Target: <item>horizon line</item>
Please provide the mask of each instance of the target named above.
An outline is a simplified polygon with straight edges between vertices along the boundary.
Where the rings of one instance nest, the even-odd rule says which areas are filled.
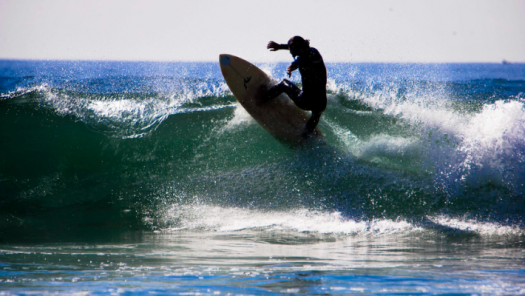
[[[42,58],[14,58],[0,57],[0,61],[38,61],[42,62],[46,61],[51,62],[140,62],[163,63],[214,63],[219,61],[209,60],[147,60],[131,59],[127,60],[123,59],[68,59],[52,58],[48,59]],[[353,61],[349,60],[333,61],[325,61],[325,64],[350,63],[357,64],[435,64],[525,64],[525,61],[511,61],[504,59],[500,61],[427,61],[373,61],[361,60]],[[269,64],[276,63],[290,63],[290,61],[281,60],[268,62],[266,61],[250,60],[251,63],[263,64],[265,63]]]

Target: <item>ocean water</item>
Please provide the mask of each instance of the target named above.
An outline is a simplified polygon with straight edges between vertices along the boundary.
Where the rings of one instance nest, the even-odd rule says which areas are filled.
[[[236,101],[222,79],[218,62],[198,63],[62,61],[0,61],[0,295],[80,294],[113,295],[125,294],[250,295],[304,294],[525,295],[525,64],[328,64],[328,106],[319,125],[326,140],[295,148],[279,142],[259,126]],[[258,65],[277,80],[285,78],[286,63]],[[300,83],[298,73],[291,78]]]

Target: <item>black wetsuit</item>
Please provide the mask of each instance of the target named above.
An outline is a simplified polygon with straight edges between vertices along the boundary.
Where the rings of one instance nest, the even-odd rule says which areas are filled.
[[[321,55],[315,48],[310,47],[306,55],[300,55],[296,57],[292,64],[298,68],[302,79],[303,90],[300,89],[291,82],[285,79],[280,83],[271,88],[268,92],[268,98],[271,99],[276,97],[284,91],[296,104],[299,108],[316,112],[321,112],[325,110],[327,102],[326,93],[326,87],[327,79],[326,68]]]
[[[326,93],[327,73],[325,65],[321,55],[315,48],[310,47],[306,54],[298,55],[292,63],[292,65],[298,68],[302,79],[303,91],[287,79],[269,89],[267,93],[267,99],[272,99],[284,92],[290,97],[299,108],[306,110],[312,111],[312,116],[306,126],[305,134],[308,134],[314,130],[322,113],[326,109],[327,101]]]

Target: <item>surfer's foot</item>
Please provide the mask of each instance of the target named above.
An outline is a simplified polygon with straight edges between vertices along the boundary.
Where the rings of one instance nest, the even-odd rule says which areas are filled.
[[[303,140],[304,141],[311,139],[313,136],[313,132],[310,132],[305,130],[301,135],[301,137]]]
[[[261,105],[265,103],[268,100],[266,99],[267,95],[268,89],[266,85],[261,85],[257,91],[256,95],[255,96],[255,100],[257,105]]]

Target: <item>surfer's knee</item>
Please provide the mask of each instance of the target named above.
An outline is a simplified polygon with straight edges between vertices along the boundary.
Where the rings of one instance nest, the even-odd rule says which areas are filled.
[[[282,92],[286,93],[290,99],[292,99],[297,105],[297,100],[299,97],[301,93],[301,89],[299,88],[294,84],[288,80],[287,79],[283,79],[280,84],[279,84],[282,90]]]
[[[269,89],[267,91],[265,95],[264,96],[264,101],[272,100],[284,92],[285,93],[291,98],[293,99],[297,96],[297,92],[295,91],[294,87],[297,88],[295,85],[286,79],[283,79],[281,82],[273,86]]]

